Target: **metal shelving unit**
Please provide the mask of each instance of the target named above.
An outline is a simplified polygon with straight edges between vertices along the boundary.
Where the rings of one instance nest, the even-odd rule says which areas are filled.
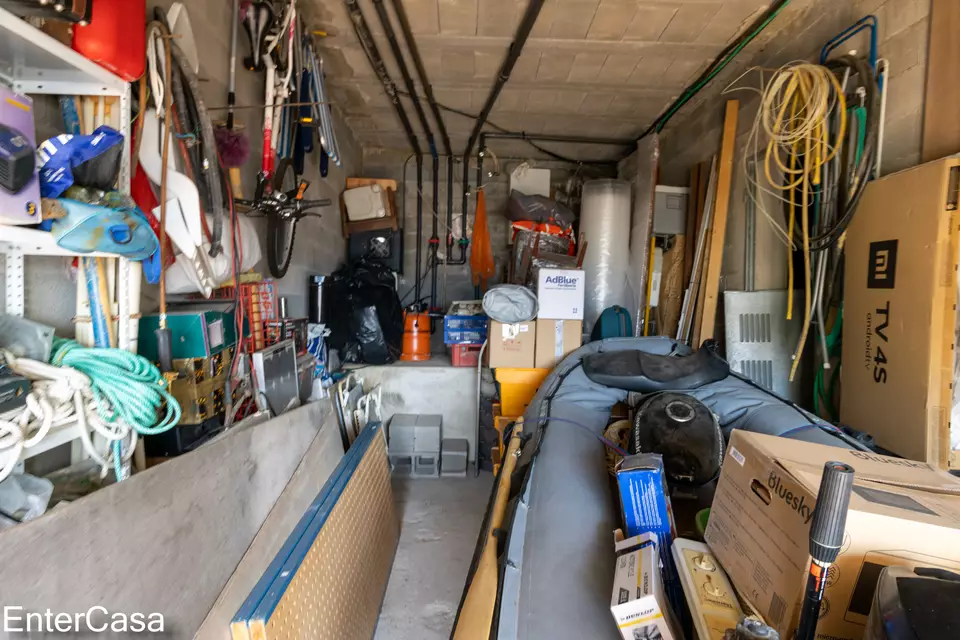
[[[118,188],[129,194],[131,174],[130,169],[131,93],[127,82],[7,11],[0,8],[0,80],[20,93],[34,94],[92,96],[110,96],[119,98],[120,130],[125,140]],[[0,252],[2,271],[4,309],[7,314],[24,315],[26,296],[23,259],[27,256],[75,257],[88,256],[117,258],[116,292],[118,311],[118,346],[135,351],[139,318],[138,305],[140,265],[111,254],[79,254],[64,250],[57,245],[52,234],[23,227],[0,225]],[[75,426],[67,426],[52,432],[42,444],[23,454],[24,459],[80,437]]]

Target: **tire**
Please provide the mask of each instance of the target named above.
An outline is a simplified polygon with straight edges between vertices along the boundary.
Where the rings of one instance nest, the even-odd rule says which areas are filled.
[[[270,215],[268,219],[267,238],[267,253],[268,265],[272,276],[278,279],[283,278],[286,274],[292,258],[298,218],[284,219],[277,215]],[[274,177],[273,192],[288,192],[296,189],[298,182],[291,159],[285,159],[280,161]]]

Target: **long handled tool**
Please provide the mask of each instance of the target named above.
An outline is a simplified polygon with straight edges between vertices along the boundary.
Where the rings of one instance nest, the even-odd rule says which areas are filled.
[[[838,462],[827,462],[824,468],[810,531],[810,554],[812,558],[809,571],[806,590],[795,640],[815,640],[816,630],[828,572],[838,555],[844,538],[846,520],[855,474],[854,469],[846,464]]]
[[[160,187],[160,232],[161,270],[165,262],[167,203],[167,185],[172,105],[171,78],[172,68],[172,59],[169,40],[164,39],[164,74],[163,111],[164,123],[163,128],[162,159],[161,163],[162,169]],[[172,339],[171,332],[167,325],[167,303],[166,296],[165,275],[162,271],[159,284],[159,299],[160,311],[159,326],[155,333],[156,337],[161,370],[167,377],[174,373],[172,355]]]

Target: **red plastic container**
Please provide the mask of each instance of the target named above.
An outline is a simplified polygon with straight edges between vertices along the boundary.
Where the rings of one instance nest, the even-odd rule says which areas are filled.
[[[96,0],[93,6],[91,22],[88,26],[75,26],[72,44],[74,49],[89,59],[99,64],[125,80],[132,81],[141,77],[145,69],[145,53],[146,5],[145,0]]]
[[[480,352],[483,345],[451,345],[452,367],[471,367],[476,368],[478,365]]]

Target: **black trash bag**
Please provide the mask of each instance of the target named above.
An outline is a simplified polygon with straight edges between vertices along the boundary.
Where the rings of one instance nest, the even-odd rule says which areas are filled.
[[[575,221],[576,217],[574,213],[565,206],[550,198],[538,195],[526,195],[516,190],[512,190],[506,206],[506,217],[513,222],[528,221],[553,224],[563,228],[571,227]]]
[[[387,364],[393,361],[390,349],[386,342],[376,306],[371,306],[361,309],[353,309],[353,323],[363,362],[370,364]]]
[[[403,325],[403,312],[396,292],[394,275],[387,267],[367,260],[361,259],[336,271],[331,277],[331,303],[328,324],[331,333],[327,341],[329,348],[338,350],[344,357],[344,362],[375,364],[389,364],[399,357],[402,345]],[[379,325],[380,343],[375,339],[371,323],[375,320]],[[367,312],[371,307],[376,311],[373,315]]]

